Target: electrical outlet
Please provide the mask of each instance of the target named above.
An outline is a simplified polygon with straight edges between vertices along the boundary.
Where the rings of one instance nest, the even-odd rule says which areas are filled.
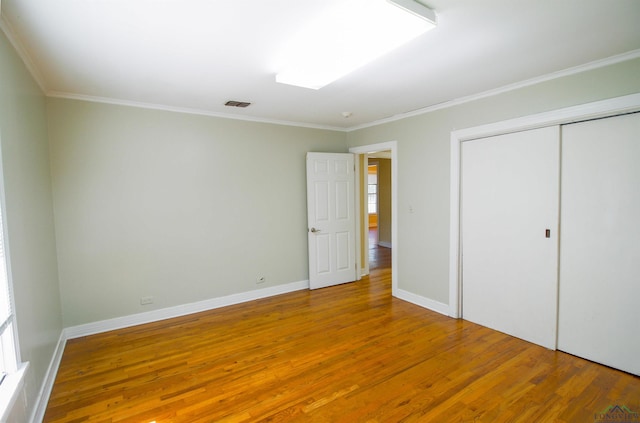
[[[266,282],[266,277],[264,276],[259,276],[258,278],[257,276],[256,282],[257,284],[261,284]]]
[[[154,298],[151,296],[147,296],[145,297],[141,297],[140,300],[140,304],[142,305],[146,305],[151,304],[154,302]]]

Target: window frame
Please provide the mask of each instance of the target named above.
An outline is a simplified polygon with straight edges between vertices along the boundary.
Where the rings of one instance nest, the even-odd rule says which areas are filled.
[[[12,274],[11,269],[10,251],[8,239],[8,231],[5,195],[5,186],[2,147],[2,139],[0,133],[0,244],[0,259],[5,263],[0,263],[0,283],[6,285],[6,299],[8,311],[7,317],[0,324],[0,352],[1,370],[6,372],[0,384],[0,421],[6,421],[24,385],[24,378],[30,363],[21,362],[18,336]],[[5,295],[3,287],[0,295]]]
[[[378,163],[369,163],[367,166],[367,211],[369,215],[377,215],[378,213]],[[375,167],[375,173],[369,172],[370,167]],[[371,183],[371,177],[374,177],[376,183]],[[375,206],[375,210],[371,211],[371,206]],[[373,197],[375,201],[373,203],[370,199]],[[372,187],[374,188],[372,192]]]

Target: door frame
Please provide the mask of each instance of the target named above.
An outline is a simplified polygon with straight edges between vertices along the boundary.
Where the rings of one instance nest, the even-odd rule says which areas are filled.
[[[361,192],[361,187],[360,178],[361,172],[359,168],[359,156],[382,151],[391,151],[391,196],[392,220],[391,225],[392,237],[392,295],[397,297],[398,289],[398,242],[398,189],[397,185],[398,177],[398,163],[397,140],[386,142],[354,147],[349,148],[349,152],[355,154],[356,172],[356,203],[357,217],[356,221],[357,229],[356,256],[358,279],[362,276],[362,269],[360,245],[362,244],[362,237],[360,229],[361,225],[361,212],[359,208]]]
[[[640,93],[610,99],[588,103],[489,124],[458,130],[451,132],[450,145],[450,245],[449,258],[449,317],[458,318],[462,317],[461,278],[461,264],[460,201],[461,143],[487,137],[555,125],[560,125],[620,114],[640,111]]]

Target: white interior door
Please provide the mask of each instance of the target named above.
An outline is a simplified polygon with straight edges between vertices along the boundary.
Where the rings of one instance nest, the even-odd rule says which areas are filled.
[[[556,126],[464,142],[462,146],[461,181],[462,318],[552,349],[556,347],[557,307],[558,217],[559,175],[559,128]]]
[[[563,126],[561,240],[558,349],[635,374],[640,376],[640,339],[638,335],[640,320],[640,114],[633,114]]]
[[[315,289],[356,280],[355,189],[354,155],[349,153],[307,153],[307,195],[308,217],[309,273],[310,288]]]

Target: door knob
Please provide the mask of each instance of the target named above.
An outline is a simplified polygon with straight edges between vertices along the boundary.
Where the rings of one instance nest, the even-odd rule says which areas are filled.
[[[310,232],[315,233],[320,232],[320,230],[313,227],[310,229]]]

